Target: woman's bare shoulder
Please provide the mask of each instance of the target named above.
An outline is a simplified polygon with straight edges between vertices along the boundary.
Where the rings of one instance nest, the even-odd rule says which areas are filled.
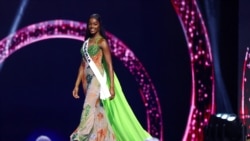
[[[105,38],[101,38],[98,42],[98,43],[101,48],[105,48],[108,47],[108,43],[106,39]]]

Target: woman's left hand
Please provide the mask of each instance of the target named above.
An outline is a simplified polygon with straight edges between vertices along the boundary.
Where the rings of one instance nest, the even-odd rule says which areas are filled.
[[[110,92],[111,96],[110,95],[110,100],[114,99],[115,95],[114,88],[110,88]]]

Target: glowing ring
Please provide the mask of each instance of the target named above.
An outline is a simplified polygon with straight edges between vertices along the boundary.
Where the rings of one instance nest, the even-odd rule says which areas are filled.
[[[215,113],[214,106],[215,108],[214,99],[214,71],[213,66],[211,49],[206,28],[197,4],[195,0],[171,0],[173,6],[177,14],[182,26],[184,32],[188,47],[190,56],[191,63],[192,81],[192,87],[191,104],[189,116],[187,123],[185,132],[183,137],[183,141],[199,140],[203,140],[203,130],[204,126],[208,124],[208,121],[211,115]]]
[[[143,66],[130,49],[121,41],[113,35],[107,32],[108,40],[111,46],[111,50],[113,55],[118,58],[129,70],[139,84],[140,88],[140,93],[146,109],[147,121],[148,130],[151,135],[159,138],[163,141],[163,132],[162,117],[160,103],[158,98],[157,93],[153,84],[150,77]],[[81,22],[74,21],[68,20],[53,20],[51,21],[46,21],[34,24],[26,27],[22,29],[0,41],[0,63],[2,63],[6,58],[19,49],[29,44],[43,40],[54,38],[65,38],[74,39],[82,41],[85,40],[83,36],[86,31],[86,24]]]
[[[247,48],[243,64],[242,74],[241,87],[240,107],[240,113],[239,111],[240,117],[240,118],[245,126],[246,124],[247,130],[247,137],[250,137],[250,135],[249,130],[250,132],[250,125],[249,127],[250,121],[250,116],[249,109],[250,101],[249,103],[250,95],[250,90],[249,86],[250,82],[250,50],[248,46]]]

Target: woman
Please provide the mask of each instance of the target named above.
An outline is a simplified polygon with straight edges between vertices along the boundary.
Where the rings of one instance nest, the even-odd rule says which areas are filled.
[[[78,91],[80,83],[82,82],[85,95],[85,100],[81,117],[80,123],[76,130],[71,134],[70,139],[72,141],[135,141],[154,140],[158,140],[151,137],[149,133],[144,130],[136,118],[125,98],[118,80],[113,70],[113,68],[110,50],[104,30],[102,26],[100,15],[96,14],[92,14],[89,19],[87,25],[87,29],[84,43],[81,52],[83,57],[83,61],[80,65],[78,74],[73,92],[73,97],[77,99],[79,98]]]

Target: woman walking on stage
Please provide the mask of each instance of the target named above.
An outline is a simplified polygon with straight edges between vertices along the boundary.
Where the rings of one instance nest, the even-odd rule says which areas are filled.
[[[99,14],[92,14],[89,19],[87,24],[87,28],[85,37],[85,41],[81,49],[82,58],[83,58],[79,68],[78,74],[73,91],[73,97],[77,99],[79,98],[78,92],[80,83],[82,82],[85,98],[80,123],[74,132],[71,134],[70,139],[72,141],[158,141],[158,139],[154,138],[146,131],[142,127],[134,114],[125,97],[122,90],[119,82],[114,72],[112,63],[112,59],[107,39],[102,24],[101,19]]]

